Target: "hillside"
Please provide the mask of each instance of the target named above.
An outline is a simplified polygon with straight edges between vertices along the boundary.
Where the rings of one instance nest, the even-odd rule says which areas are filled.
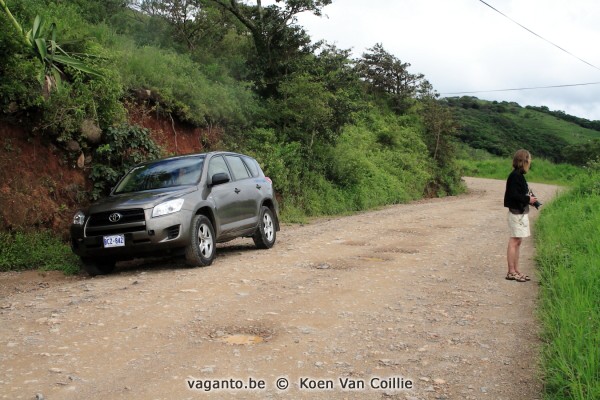
[[[182,17],[172,2],[162,0],[151,2],[96,1],[50,2],[44,0],[0,0],[0,22],[5,29],[0,30],[0,114],[3,165],[0,231],[51,229],[63,237],[73,210],[107,193],[127,168],[146,159],[187,152],[225,149],[253,155],[272,179],[279,197],[284,220],[301,221],[310,216],[339,214],[429,197],[457,194],[464,190],[457,161],[457,139],[472,147],[505,156],[524,146],[538,157],[584,164],[595,147],[587,141],[598,137],[598,132],[575,125],[583,121],[504,103],[490,103],[471,98],[437,100],[437,92],[422,74],[416,73],[377,43],[357,59],[350,58],[350,51],[325,43],[315,43],[292,16],[304,11],[319,14],[330,1],[308,2],[281,1],[279,5],[240,7],[238,1],[207,0],[202,7],[189,7]],[[77,187],[61,187],[75,181],[71,173],[77,172]],[[11,213],[12,203],[29,209]]]
[[[551,112],[545,107],[523,107],[515,103],[486,101],[472,97],[444,98],[445,103],[451,108],[459,126],[457,136],[461,141],[473,148],[482,149],[499,156],[509,156],[518,148],[527,148],[537,157],[541,157],[558,162],[569,162],[575,164],[584,164],[589,159],[600,156],[600,132],[597,121],[590,121],[561,113]]]
[[[105,195],[125,171],[145,159],[184,153],[182,132],[192,132],[194,152],[224,149],[253,155],[272,179],[280,199],[284,219],[297,221],[310,216],[344,213],[421,198],[458,193],[462,188],[451,143],[452,127],[445,110],[435,101],[435,92],[423,75],[410,72],[407,65],[376,44],[359,59],[351,60],[349,51],[324,43],[314,43],[293,16],[304,11],[319,14],[331,1],[305,2],[282,1],[279,5],[256,6],[230,1],[209,0],[199,7],[188,4],[183,15],[172,1],[135,2],[78,0],[71,2],[0,0],[0,53],[0,124],[19,128],[24,147],[29,140],[54,151],[66,166],[78,165],[86,181],[85,189],[79,189],[77,203],[81,204]],[[0,229],[11,230],[55,228],[50,215],[43,222],[31,217],[18,223],[6,221]],[[152,116],[163,128],[142,124],[137,116]],[[72,207],[60,201],[48,212],[54,215]],[[388,70],[384,79],[373,71]],[[8,147],[18,147],[16,137]],[[12,185],[7,192],[19,192]]]

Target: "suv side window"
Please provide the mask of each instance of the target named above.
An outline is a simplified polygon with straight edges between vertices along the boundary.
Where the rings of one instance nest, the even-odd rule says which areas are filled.
[[[245,179],[251,177],[248,171],[241,158],[237,156],[233,156],[227,155],[229,156],[225,156],[228,162],[232,169],[232,171],[236,180]]]
[[[243,160],[250,172],[252,176],[253,177],[257,177],[259,176],[259,172],[258,167],[256,160],[253,159],[249,157],[242,157]]]
[[[223,157],[219,156],[211,158],[211,159],[209,163],[208,174],[211,179],[214,174],[221,173],[226,173],[231,179],[231,175]]]

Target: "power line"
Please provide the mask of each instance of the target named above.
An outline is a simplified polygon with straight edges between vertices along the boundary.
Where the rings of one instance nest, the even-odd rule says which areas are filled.
[[[482,3],[503,16],[511,21],[532,34],[545,41],[556,47],[562,51],[574,57],[588,65],[596,69],[600,70],[600,68],[590,63],[575,55],[563,48],[559,46],[547,39],[534,32],[528,28],[516,21],[484,1],[482,0],[478,0]]]
[[[517,91],[527,90],[546,89],[555,88],[572,87],[579,86],[596,85],[600,84],[600,82],[591,82],[589,83],[570,84],[560,85],[545,86],[533,87],[513,88],[507,89],[495,89],[491,90],[469,91],[460,92],[444,93],[440,93],[440,95],[453,95],[470,94],[483,93],[494,92]]]

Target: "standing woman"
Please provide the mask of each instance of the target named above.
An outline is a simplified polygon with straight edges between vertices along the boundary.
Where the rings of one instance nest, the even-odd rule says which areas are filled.
[[[529,205],[536,202],[536,197],[530,194],[527,182],[524,176],[529,170],[531,165],[531,155],[527,150],[521,149],[516,152],[513,159],[513,170],[508,177],[506,184],[506,188],[504,198],[504,207],[509,208],[508,219],[510,234],[507,251],[508,271],[506,279],[520,282],[524,282],[530,280],[529,276],[521,273],[518,266],[520,249],[522,238],[530,236],[529,217],[528,219]]]

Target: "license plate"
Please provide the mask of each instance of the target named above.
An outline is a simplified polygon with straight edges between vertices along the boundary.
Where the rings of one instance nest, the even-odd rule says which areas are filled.
[[[103,238],[104,244],[104,248],[119,247],[125,246],[125,238],[123,234],[119,234],[121,235],[116,235],[104,236]]]

